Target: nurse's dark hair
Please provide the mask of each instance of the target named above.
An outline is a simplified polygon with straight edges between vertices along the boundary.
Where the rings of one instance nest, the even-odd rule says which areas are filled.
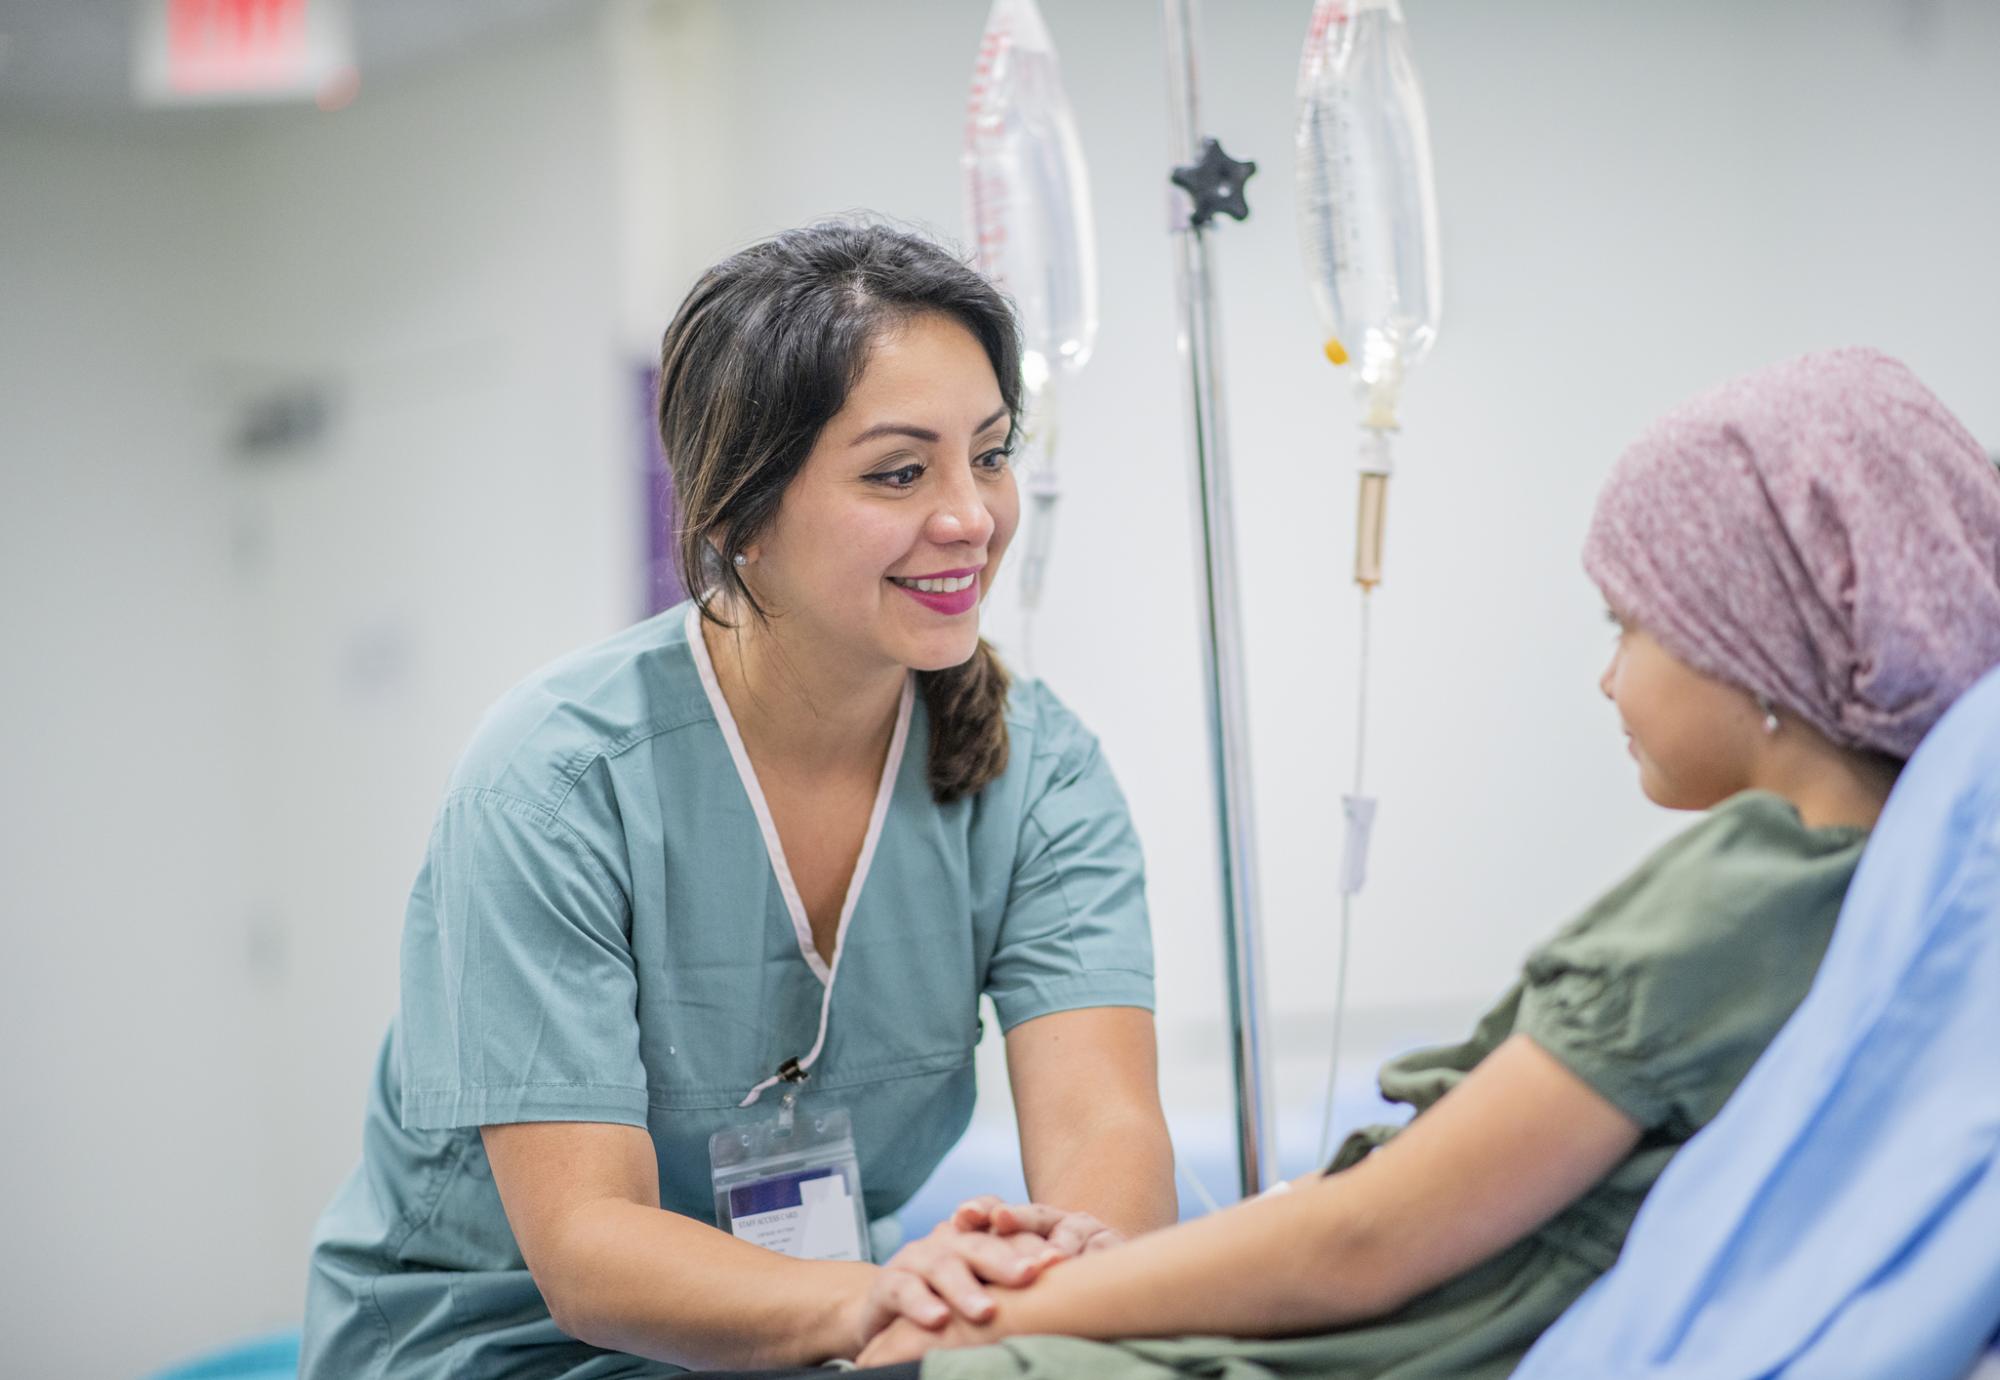
[[[919,235],[877,224],[837,220],[788,231],[749,247],[708,269],[685,299],[663,336],[657,412],[659,433],[674,484],[677,569],[707,620],[728,627],[717,602],[767,617],[733,562],[769,525],[826,424],[840,411],[881,335],[915,318],[936,313],[958,321],[977,339],[989,358],[1010,420],[1019,418],[1022,385],[1017,327],[1008,303],[981,274]],[[968,662],[917,676],[932,723],[927,777],[935,799],[947,803],[979,791],[1006,769],[1009,748],[1005,717],[1008,676],[992,647],[982,639]]]

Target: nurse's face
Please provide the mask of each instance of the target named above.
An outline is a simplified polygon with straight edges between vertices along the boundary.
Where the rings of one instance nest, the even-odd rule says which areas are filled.
[[[980,601],[991,587],[1018,521],[1018,493],[1009,461],[1011,425],[991,364],[976,337],[951,317],[929,313],[879,337],[860,379],[786,491],[775,520],[753,545],[745,577],[759,598],[788,620],[787,635],[803,634],[866,660],[927,671],[955,666],[970,658],[977,646]]]
[[[1654,803],[1677,809],[1705,809],[1750,786],[1759,745],[1761,716],[1751,695],[1698,671],[1673,656],[1649,632],[1613,614],[1619,629],[1616,649],[1599,682],[1603,692],[1616,705],[1629,748],[1639,766],[1641,788]]]

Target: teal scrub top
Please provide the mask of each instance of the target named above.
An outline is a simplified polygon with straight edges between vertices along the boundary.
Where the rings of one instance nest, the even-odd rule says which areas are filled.
[[[361,1163],[324,1214],[314,1234],[301,1377],[598,1377],[672,1374],[676,1368],[587,1347],[556,1330],[509,1229],[477,1128],[488,1124],[566,1120],[643,1126],[656,1144],[663,1207],[712,1224],[709,1136],[718,1129],[774,1114],[776,1094],[738,1106],[781,1065],[820,1047],[799,1105],[843,1105],[852,1115],[868,1216],[886,1227],[964,1131],[973,1106],[979,996],[989,996],[1004,1030],[1050,1012],[1098,1006],[1152,1007],[1152,966],[1140,851],[1122,796],[1090,733],[1038,682],[1017,681],[1006,710],[1011,749],[1007,771],[974,796],[940,806],[926,783],[929,726],[922,696],[906,691],[830,973],[817,954],[688,604],[549,666],[507,695],[485,718],[452,778],[407,908],[399,1002],[370,1090]]]

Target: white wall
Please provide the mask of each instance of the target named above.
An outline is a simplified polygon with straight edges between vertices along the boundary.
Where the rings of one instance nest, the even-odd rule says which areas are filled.
[[[699,267],[776,227],[862,206],[957,235],[959,116],[984,6],[979,0],[621,0],[572,24],[365,92],[352,110],[112,127],[0,124],[0,755],[14,802],[0,840],[0,1103],[17,1112],[0,1163],[12,1248],[0,1257],[9,1364],[28,1372],[122,1376],[227,1335],[296,1319],[309,1221],[355,1156],[363,1079],[392,1004],[400,912],[444,773],[484,704],[536,662],[629,620],[638,603],[641,536],[628,378]],[[1398,1041],[1453,1035],[1533,943],[1677,823],[1640,801],[1594,682],[1607,639],[1575,555],[1596,484],[1618,447],[1667,404],[1728,373],[1816,345],[1868,341],[1903,354],[1989,444],[2000,443],[2000,267],[1988,248],[2000,218],[2000,9],[1976,0],[1692,0],[1676,7],[1407,0],[1431,110],[1446,237],[1442,343],[1411,384],[1381,604],[1371,777],[1384,808],[1354,959],[1356,1061]],[[1133,800],[1153,871],[1168,1105],[1185,1140],[1212,1142],[1227,1109],[1184,449],[1164,211],[1165,95],[1151,0],[1046,0],[1093,168],[1104,283],[1099,351],[1066,411],[1066,501],[1039,666],[1103,738]],[[1338,783],[1349,770],[1353,406],[1316,351],[1290,224],[1290,89],[1305,0],[1210,0],[1204,70],[1210,129],[1260,164],[1251,222],[1219,231],[1280,1098],[1302,1129],[1323,1077]],[[284,461],[244,468],[222,441],[244,396],[299,378],[328,385],[334,405],[325,441]],[[1003,644],[1019,632],[1010,589],[991,611]]]
[[[642,481],[635,454],[638,411],[619,350],[610,113],[599,32],[587,14],[578,25],[481,54],[329,120],[268,121],[247,132],[235,154],[231,236],[252,272],[220,349],[263,375],[320,379],[333,391],[333,419],[324,446],[243,473],[233,495],[255,546],[248,629],[264,782],[251,845],[260,897],[283,962],[263,1005],[269,1114],[281,1140],[274,1207],[297,1242],[358,1154],[363,1086],[394,1004],[401,915],[449,769],[484,708],[536,665],[627,623],[641,611]]]
[[[216,462],[197,388],[202,317],[219,275],[206,208],[222,188],[205,143],[177,137],[0,128],[0,609],[4,718],[0,770],[8,795],[0,849],[0,1105],[6,1109],[0,1164],[7,1246],[0,1254],[0,1307],[10,1372],[113,1375],[148,1358],[135,1339],[195,1341],[242,1316],[216,1281],[240,1280],[244,1260],[268,1269],[279,1250],[262,1202],[272,1166],[256,1065],[256,993],[245,955],[251,888],[241,869],[246,755],[238,587],[231,568],[227,475]]]
[[[484,706],[537,663],[627,622],[641,607],[634,405],[620,349],[610,115],[601,32],[587,9],[570,22],[377,90],[336,118],[305,111],[83,127],[17,121],[0,129],[0,501],[7,817],[0,995],[9,1131],[0,1158],[10,1245],[0,1256],[8,1373],[127,1377],[255,1329],[297,1325],[310,1224],[357,1157],[365,1079],[392,1008],[401,911],[447,770]],[[227,442],[249,397],[302,382],[327,391],[331,419],[322,442],[256,465],[232,457]]]
[[[1622,444],[1672,402],[1731,373],[1810,348],[1863,341],[1902,354],[1989,443],[2000,443],[1994,334],[2000,267],[1989,247],[2000,218],[2000,8],[1970,0],[1649,6],[1406,0],[1427,94],[1444,222],[1445,318],[1439,346],[1410,384],[1375,631],[1376,675],[1369,778],[1383,805],[1352,958],[1355,1107],[1363,1100],[1367,1055],[1408,1040],[1451,1036],[1505,985],[1523,953],[1680,823],[1640,798],[1596,681],[1609,638],[1576,556],[1597,483]],[[1044,0],[1091,165],[1102,269],[1102,329],[1094,361],[1064,406],[1066,497],[1037,666],[1099,732],[1132,798],[1152,871],[1168,1102],[1183,1135],[1205,1139],[1228,1113],[1186,472],[1164,187],[1168,135],[1158,7],[1143,0]],[[1303,1129],[1324,1080],[1341,789],[1352,767],[1354,406],[1320,355],[1296,253],[1290,178],[1293,73],[1309,6],[1301,0],[1211,0],[1202,63],[1207,128],[1264,169],[1249,185],[1254,217],[1215,235],[1234,448],[1278,1098]],[[679,177],[671,124],[653,165],[668,182],[719,190],[652,280],[677,293],[708,260],[777,227],[864,206],[962,238],[956,163],[965,90],[985,5],[906,0],[839,5],[733,0],[672,8],[699,16],[713,103],[699,147],[735,171],[727,180]],[[1010,589],[989,610],[1003,643],[1018,627]],[[1310,1148],[1288,1133],[1288,1164]]]

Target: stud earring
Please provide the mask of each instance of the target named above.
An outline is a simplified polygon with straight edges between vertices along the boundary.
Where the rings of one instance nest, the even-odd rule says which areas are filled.
[[[738,569],[745,567],[749,564],[749,558],[746,553],[738,552],[733,557],[733,563]]]
[[[1758,708],[1763,712],[1762,729],[1767,736],[1775,735],[1779,730],[1781,725],[1774,706],[1767,697],[1760,694],[1755,697]]]

